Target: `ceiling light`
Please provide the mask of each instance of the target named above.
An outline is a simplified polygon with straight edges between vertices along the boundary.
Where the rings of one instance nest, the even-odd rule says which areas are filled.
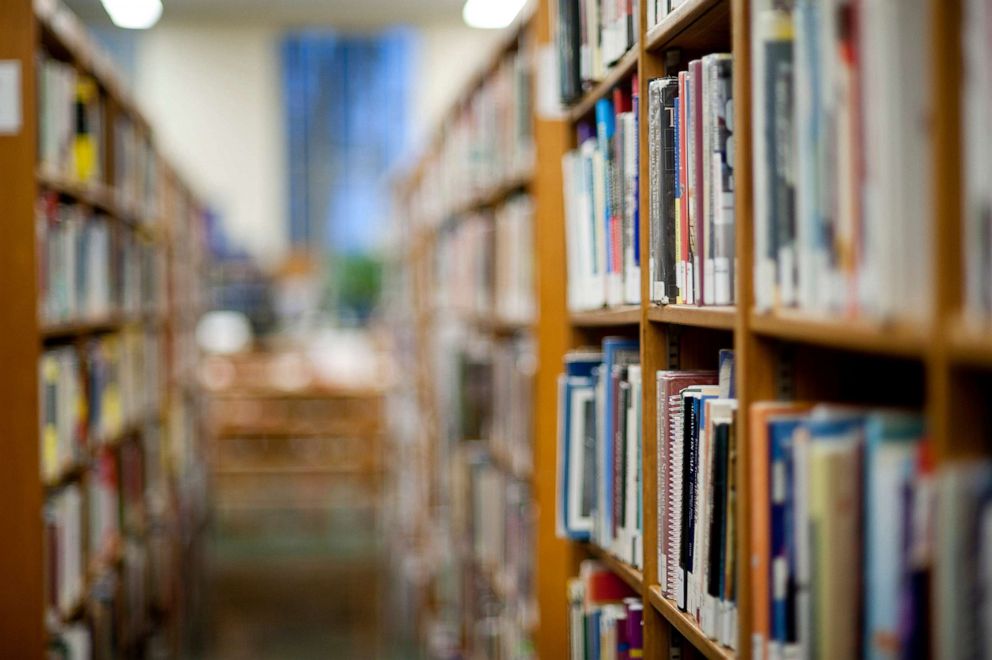
[[[162,14],[163,8],[161,0],[100,0],[114,24],[118,27],[128,29],[147,29],[156,24]]]
[[[463,10],[463,19],[467,25],[474,28],[489,29],[500,29],[509,26],[517,16],[525,4],[527,0],[466,0]]]

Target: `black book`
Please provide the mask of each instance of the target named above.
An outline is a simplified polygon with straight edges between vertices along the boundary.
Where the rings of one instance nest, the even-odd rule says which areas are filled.
[[[710,536],[709,553],[707,565],[707,591],[710,596],[721,598],[723,594],[722,586],[725,562],[725,538],[727,507],[729,433],[729,424],[719,424],[714,427],[713,463],[712,478],[712,513],[709,532]]]
[[[569,104],[575,102],[581,95],[580,62],[580,27],[579,4],[578,0],[558,0],[557,32],[556,36],[560,67],[560,96],[563,103]]]

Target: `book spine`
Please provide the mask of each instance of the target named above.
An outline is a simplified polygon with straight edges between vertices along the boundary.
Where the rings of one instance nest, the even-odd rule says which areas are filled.
[[[651,80],[648,87],[648,151],[649,155],[648,168],[649,203],[648,214],[651,239],[650,243],[649,262],[650,302],[654,303],[663,302],[667,299],[665,288],[666,283],[664,275],[663,255],[665,247],[665,238],[662,234],[663,228],[661,216],[661,188],[663,155],[664,151],[661,135],[663,129],[662,80]]]
[[[659,300],[664,304],[675,303],[678,295],[678,285],[676,273],[676,229],[678,224],[677,161],[678,146],[677,135],[677,78],[666,78],[662,83],[660,91],[660,119],[659,176],[657,180],[659,229],[658,231],[660,264],[659,271],[662,293]]]
[[[704,293],[705,279],[703,269],[705,242],[705,191],[704,173],[706,170],[704,160],[705,152],[703,142],[704,131],[703,110],[706,105],[706,99],[703,94],[703,84],[704,78],[701,60],[693,60],[690,65],[692,88],[691,131],[692,163],[690,167],[692,180],[693,225],[690,229],[693,242],[692,256],[694,279],[693,287],[695,304],[700,305],[704,303]]]

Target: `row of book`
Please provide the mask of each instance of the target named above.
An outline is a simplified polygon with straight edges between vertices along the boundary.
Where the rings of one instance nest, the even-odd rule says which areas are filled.
[[[567,589],[569,622],[569,659],[574,660],[619,660],[643,657],[643,604],[640,597],[606,567],[594,560],[584,560],[580,566],[579,576],[568,581]]]
[[[517,195],[508,200],[493,212],[481,212],[462,218],[440,232],[436,248],[436,262],[437,304],[444,309],[449,309],[469,319],[524,324],[534,320],[536,309],[536,287],[534,272],[533,203],[528,195]]]
[[[497,319],[506,322],[524,324],[532,322],[536,316],[536,284],[534,274],[534,250],[533,201],[529,196],[519,195],[510,199],[495,210],[494,223],[495,228],[494,235],[495,265],[494,269],[495,309]]]
[[[736,474],[737,449],[736,434],[737,401],[735,397],[733,352],[726,349],[720,353],[718,371],[657,371],[658,444],[657,457],[659,584],[663,594],[696,620],[704,634],[730,648],[736,647],[737,628],[735,507],[737,499]]]
[[[122,639],[136,639],[148,626],[150,602],[149,580],[152,576],[153,560],[140,535],[142,530],[132,528],[125,536],[123,513],[138,505],[132,499],[135,495],[122,491],[122,480],[113,452],[101,453],[91,477],[81,484],[70,483],[47,496],[44,510],[45,530],[46,621],[49,633],[49,648],[53,657],[63,657],[69,660],[91,657],[116,657]],[[142,475],[140,470],[129,478],[137,487],[137,500],[144,498]],[[169,560],[163,556],[158,561]]]
[[[984,322],[992,317],[992,137],[987,129],[987,120],[992,114],[992,69],[987,65],[992,59],[992,4],[987,0],[967,0],[963,5],[962,23],[963,51],[963,122],[962,131],[964,202],[964,224],[962,253],[964,257],[964,299],[969,315]]]
[[[638,186],[638,85],[636,75],[628,88],[616,87],[611,98],[600,99],[595,106],[595,124],[583,122],[577,126],[577,147],[563,156],[563,186],[565,205],[568,286],[567,293],[569,308],[574,311],[626,304],[638,304],[640,300],[640,217]]]
[[[928,49],[919,46],[930,42],[927,5],[923,0],[894,3],[798,0],[794,3],[759,2],[753,9],[753,81],[755,295],[757,308],[797,307],[804,311],[914,320],[926,318],[932,298],[932,191],[935,172],[930,152],[930,118],[936,99],[932,93]]]
[[[651,302],[665,304],[728,305],[735,302],[735,220],[733,106],[733,64],[730,54],[711,54],[689,62],[687,70],[651,81],[648,88],[649,190],[650,255],[649,260]]]
[[[592,541],[634,567],[643,567],[643,547],[641,398],[642,382],[638,341],[609,336],[603,342],[601,351],[592,349],[573,351],[565,356],[565,371],[558,380],[557,524],[557,532],[561,537]]]
[[[926,572],[931,541],[933,475],[920,414],[842,406],[776,402],[753,404],[751,411],[751,447],[754,451],[751,467],[751,589],[754,648],[764,657],[902,657],[926,656],[929,602]]]
[[[609,69],[636,44],[639,27],[639,0],[558,0],[555,33],[560,68],[560,98],[566,104],[573,103],[579,99],[586,88],[605,77]]]
[[[647,29],[649,30],[657,25],[670,13],[676,10],[686,0],[646,0],[647,4],[646,8],[647,14]]]
[[[453,116],[442,127],[436,147],[424,160],[425,165],[412,199],[419,221],[434,225],[447,220],[451,214],[506,185],[520,182],[532,173],[535,161],[533,114],[534,55],[532,42],[523,35],[514,49],[505,54],[493,73],[486,78]]]
[[[518,474],[529,474],[533,466],[533,446],[531,439],[533,432],[533,400],[537,363],[536,347],[532,338],[524,336],[517,338],[504,339],[494,342],[492,350],[493,361],[492,376],[493,381],[492,398],[493,413],[490,440],[490,448]]]
[[[86,184],[112,184],[116,203],[147,220],[152,220],[156,214],[158,199],[158,167],[149,139],[135,122],[122,113],[115,114],[110,124],[106,97],[94,78],[78,71],[74,66],[42,52],[39,56],[38,97],[38,144],[40,167],[44,174]],[[108,171],[107,132],[111,132],[113,155],[113,172]]]
[[[92,340],[81,351],[72,345],[46,350],[40,359],[41,445],[41,474],[45,483],[55,483],[65,474],[85,464],[91,451],[102,445],[119,441],[126,428],[142,422],[160,399],[160,340],[156,333],[128,330],[118,335],[112,335]]]
[[[39,253],[39,312],[42,322],[50,324],[104,320],[115,314],[135,314],[142,311],[150,311],[150,301],[161,299],[158,289],[165,285],[161,260],[150,246],[121,224],[79,205],[61,203],[55,193],[47,193],[39,197],[36,212]]]
[[[40,54],[38,67],[39,139],[39,158],[43,171],[79,182],[104,182],[105,104],[94,79],[78,72],[72,65]]]
[[[534,583],[534,505],[530,486],[507,472],[492,460],[485,443],[474,442],[461,444],[454,453],[454,475],[452,489],[454,497],[452,517],[456,534],[471,541],[465,556],[469,561],[462,568],[466,583],[464,587],[467,600],[462,615],[471,637],[471,648],[483,657],[530,658],[534,654],[532,634],[537,617]]]

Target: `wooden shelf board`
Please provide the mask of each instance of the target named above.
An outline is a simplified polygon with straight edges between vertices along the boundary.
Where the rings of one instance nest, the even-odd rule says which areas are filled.
[[[589,555],[593,556],[605,565],[633,589],[639,595],[643,593],[644,581],[642,572],[622,561],[604,549],[593,543],[583,543],[582,546],[585,547]]]
[[[672,48],[681,48],[691,51],[714,50],[730,50],[730,0],[686,0],[669,13],[655,26],[648,31],[645,40],[645,49],[649,52],[658,52]]]
[[[653,322],[726,330],[734,330],[736,322],[737,309],[733,306],[705,307],[686,305],[667,305],[659,307],[655,306],[648,309],[648,319]]]
[[[112,316],[104,319],[86,322],[75,322],[61,323],[43,326],[41,332],[42,339],[46,343],[55,343],[80,337],[112,333],[121,331],[127,323],[124,316]]]
[[[365,435],[371,435],[378,431],[378,422],[370,421],[364,421],[351,424],[338,422],[330,424],[323,428],[301,428],[297,429],[282,427],[263,428],[259,427],[236,427],[226,426],[214,431],[213,436],[219,440],[266,439],[276,440],[285,439],[290,440],[299,438],[336,440],[345,437]]]
[[[638,64],[638,44],[635,45],[617,62],[608,70],[604,79],[595,84],[583,94],[582,98],[573,105],[569,113],[573,123],[577,123],[593,112],[597,101],[605,97],[624,79],[636,72]]]
[[[571,323],[574,327],[601,327],[638,325],[640,323],[641,311],[639,306],[625,306],[614,308],[606,308],[599,310],[572,313],[570,317]]]
[[[693,618],[678,609],[676,605],[664,597],[659,586],[653,585],[647,589],[648,599],[652,606],[694,647],[707,658],[711,660],[733,660],[736,656],[733,651],[708,638],[701,630]]]
[[[987,326],[983,327],[979,324],[970,323],[963,319],[958,319],[951,324],[947,333],[948,351],[952,363],[957,366],[969,366],[992,367],[992,327]]]
[[[507,452],[498,449],[492,444],[487,441],[487,450],[492,465],[508,476],[520,481],[528,482],[533,478],[532,469],[525,469],[520,466],[513,460],[512,455]]]
[[[53,478],[49,480],[45,480],[43,485],[45,490],[49,491],[53,491],[74,482],[79,481],[89,468],[87,462],[83,461],[66,466]]]
[[[921,359],[928,350],[928,333],[920,326],[896,323],[878,323],[866,320],[817,317],[797,312],[785,311],[770,313],[760,313],[751,310],[750,325],[755,334],[788,341],[839,349]]]
[[[453,217],[462,216],[498,206],[517,193],[528,190],[534,177],[532,171],[523,174],[512,176],[491,189],[477,194],[465,202],[457,205],[447,215]]]
[[[36,171],[36,177],[39,187],[62,196],[68,197],[80,204],[102,211],[112,219],[129,226],[143,234],[147,238],[155,240],[154,223],[137,210],[118,202],[113,188],[100,182],[83,182],[75,181],[59,174],[51,172],[39,167]]]
[[[212,475],[216,477],[285,476],[338,476],[376,474],[377,469],[371,466],[352,466],[295,466],[275,467],[269,466],[220,468],[212,470]]]

